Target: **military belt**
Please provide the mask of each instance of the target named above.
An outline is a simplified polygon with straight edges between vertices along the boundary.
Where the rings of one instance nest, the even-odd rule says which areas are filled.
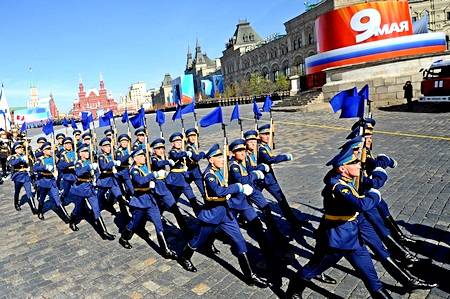
[[[77,182],[92,182],[92,179],[77,178]]]
[[[54,175],[51,173],[46,173],[42,172],[41,175],[51,177]]]
[[[214,197],[206,196],[206,199],[207,201],[216,202],[226,201],[226,197]]]
[[[146,188],[134,188],[134,191],[145,192],[150,190],[150,188],[148,187],[144,187]]]
[[[182,173],[187,171],[183,168],[181,169],[172,169],[169,171],[176,173]]]
[[[356,219],[359,214],[358,212],[353,215],[350,216],[346,215],[333,215],[325,214],[324,216],[326,220],[335,221],[351,221],[356,220]]]
[[[29,169],[27,168],[20,168],[18,169],[14,169],[15,172],[25,171],[29,171]]]

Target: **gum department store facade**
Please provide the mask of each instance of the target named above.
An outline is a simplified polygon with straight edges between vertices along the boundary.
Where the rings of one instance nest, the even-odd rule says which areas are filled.
[[[300,15],[284,23],[286,35],[275,35],[264,40],[260,37],[247,21],[239,21],[233,36],[229,40],[221,58],[222,71],[226,86],[229,86],[244,79],[249,79],[252,73],[260,73],[266,78],[273,81],[282,73],[292,80],[299,80],[300,76],[305,75],[304,61],[306,57],[316,54],[316,42],[314,28],[315,21],[318,16],[332,10],[354,4],[364,2],[359,0],[324,0]],[[436,23],[441,24],[429,24],[430,29],[436,29],[450,34],[450,5],[446,4],[446,0],[416,0],[410,1],[411,15],[416,18],[421,17],[426,10],[440,17]],[[429,7],[425,5],[430,2],[435,3]]]

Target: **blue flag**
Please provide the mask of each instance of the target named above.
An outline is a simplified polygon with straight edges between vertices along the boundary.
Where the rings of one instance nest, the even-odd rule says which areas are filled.
[[[354,87],[354,88],[342,91],[337,94],[330,100],[330,104],[332,108],[334,113],[342,109],[343,102],[346,97],[351,97],[356,95],[356,87]]]
[[[82,112],[81,120],[83,128],[83,130],[87,130],[90,129],[90,123],[94,122],[93,121],[93,116],[91,112]]]
[[[127,110],[125,110],[124,114],[122,116],[121,122],[124,123],[128,122],[129,118]]]
[[[137,114],[129,119],[130,122],[135,129],[141,127],[145,125],[145,112],[144,108],[140,108]]]
[[[223,123],[223,119],[222,110],[220,106],[218,107],[217,107],[212,111],[203,117],[199,122],[201,127],[206,127],[219,123]]]
[[[22,133],[26,131],[27,130],[27,126],[26,122],[23,122],[23,123],[20,129],[20,133]]]
[[[160,110],[156,110],[156,121],[160,127],[161,126],[165,123],[165,116],[164,112]]]
[[[256,98],[254,98],[253,103],[253,109],[254,117],[259,120],[261,118],[262,114],[259,110],[259,109],[256,102]]]
[[[239,106],[237,103],[233,109],[230,120],[231,123],[234,120],[240,120]]]
[[[111,124],[110,119],[106,114],[102,116],[99,119],[99,127],[103,127],[112,125]]]
[[[347,90],[342,91],[337,94],[330,100],[330,104],[332,107],[334,112],[341,110],[340,118],[344,118],[363,117],[364,115],[364,107],[365,101],[364,97],[358,94],[355,86],[354,88]]]
[[[5,111],[0,109],[0,114],[3,114],[4,116],[5,112]]]
[[[178,105],[176,109],[176,112],[173,114],[172,119],[174,121],[178,119],[181,119],[182,117],[182,109],[180,105]]]
[[[187,105],[182,108],[181,111],[182,114],[194,113],[195,111],[195,104],[193,103],[191,103]]]
[[[43,126],[42,130],[45,135],[48,135],[54,132],[53,122],[50,118],[47,123]]]
[[[358,92],[358,95],[362,97],[364,100],[368,100],[369,98],[369,88],[367,84]]]
[[[263,112],[270,112],[271,110],[272,105],[273,103],[270,96],[268,94],[264,102],[262,109]]]
[[[65,117],[62,122],[62,124],[64,127],[68,127],[69,125],[69,123],[67,119]]]
[[[74,119],[73,117],[71,120],[71,125],[74,130],[77,129],[78,129],[78,128]]]

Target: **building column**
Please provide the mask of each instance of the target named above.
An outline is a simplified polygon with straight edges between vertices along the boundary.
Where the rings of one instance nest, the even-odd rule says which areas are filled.
[[[291,83],[291,87],[290,94],[292,96],[298,94],[298,93],[300,90],[300,76],[298,75],[292,75],[294,76],[290,76],[289,79]]]

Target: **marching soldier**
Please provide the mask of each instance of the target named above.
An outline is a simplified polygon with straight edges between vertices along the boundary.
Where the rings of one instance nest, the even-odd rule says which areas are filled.
[[[42,136],[37,138],[37,147],[35,151],[34,150],[34,155],[36,159],[40,158],[43,154],[41,150],[42,145],[47,142],[47,139],[44,137]]]
[[[237,252],[240,266],[246,280],[249,285],[255,285],[263,288],[271,285],[265,280],[259,277],[253,272],[246,254],[247,250],[246,243],[240,231],[239,226],[231,211],[226,197],[242,193],[249,196],[253,190],[251,186],[238,183],[229,185],[223,175],[224,160],[222,152],[219,145],[215,143],[206,154],[209,164],[204,173],[205,195],[205,204],[198,216],[200,223],[200,230],[194,238],[190,240],[183,250],[180,262],[187,271],[196,272],[197,270],[190,260],[194,252],[203,246],[207,242],[209,237],[219,227],[231,240]]]
[[[92,161],[95,162],[97,162],[97,152],[95,144],[94,145],[92,141],[92,137],[91,133],[87,132],[82,135],[83,144],[88,146],[89,158],[92,157]],[[78,146],[77,149],[78,151]]]
[[[69,216],[65,208],[62,204],[59,195],[54,171],[56,167],[56,164],[52,155],[52,146],[50,142],[47,142],[42,145],[41,150],[43,154],[36,162],[34,166],[34,170],[37,175],[37,184],[39,191],[39,195],[38,216],[40,220],[45,220],[43,208],[44,206],[44,200],[48,194],[49,198],[50,198],[63,214],[63,221],[69,224]]]
[[[360,275],[373,298],[391,298],[384,288],[377,275],[370,255],[366,248],[361,244],[357,215],[376,206],[381,199],[379,191],[375,189],[368,190],[364,196],[360,196],[354,186],[352,180],[359,176],[360,162],[354,155],[352,149],[342,151],[326,164],[333,165],[333,174],[326,177],[326,185],[322,193],[324,200],[324,214],[317,231],[316,244],[313,257],[297,274],[295,278],[291,280],[287,292],[288,298],[301,298],[302,293],[306,286],[306,282],[315,277],[337,263],[344,256]]]
[[[57,133],[55,137],[57,144],[55,146],[55,153],[58,158],[61,152],[64,151],[64,145],[63,143],[65,138],[65,134],[61,133]]]
[[[74,145],[76,145],[77,149],[82,143],[81,134],[81,130],[75,129],[73,132],[74,141]]]
[[[166,160],[165,151],[165,140],[162,138],[157,138],[151,143],[151,147],[154,153],[151,158],[152,169],[155,176],[155,183],[154,194],[157,200],[158,204],[160,203],[164,206],[162,208],[160,204],[160,209],[164,208],[170,212],[174,215],[180,228],[184,234],[189,235],[191,232],[183,216],[180,211],[172,194],[169,190],[166,184],[166,167],[169,166],[174,165],[173,161],[169,160]]]
[[[261,192],[264,188],[276,199],[279,204],[281,210],[287,221],[293,226],[299,226],[301,227],[307,224],[307,221],[297,219],[288,203],[286,198],[275,176],[272,166],[273,164],[277,164],[286,161],[294,160],[291,154],[284,154],[274,155],[268,143],[270,138],[270,124],[261,126],[258,130],[259,134],[260,142],[257,154],[257,158],[258,164],[264,163],[269,166],[269,171],[265,175],[264,181],[256,185]]]
[[[7,160],[9,156],[11,153],[11,148],[10,141],[7,137],[7,133],[4,129],[0,129],[0,162],[2,169],[2,178],[6,178],[8,174],[7,171]],[[1,176],[0,179],[1,181]]]
[[[132,218],[122,233],[119,242],[125,249],[131,249],[132,247],[129,241],[136,230],[143,225],[143,221],[149,220],[154,224],[162,256],[167,259],[177,259],[177,254],[168,247],[164,234],[160,211],[153,195],[150,190],[155,187],[155,178],[146,165],[146,159],[144,150],[141,148],[136,149],[138,150],[133,151],[132,156],[134,160],[134,164],[131,168],[130,173],[134,189],[134,195],[131,199],[129,204],[132,215]]]
[[[61,198],[64,202],[66,198],[69,195],[71,187],[75,183],[76,179],[75,170],[75,165],[77,158],[76,154],[73,148],[73,140],[69,137],[65,137],[63,143],[64,147],[64,151],[62,151],[60,158],[58,162],[58,168],[61,173],[61,187],[62,191]]]
[[[17,211],[21,210],[19,199],[20,191],[23,186],[25,190],[27,198],[31,208],[33,214],[37,214],[37,211],[33,196],[31,185],[30,168],[28,157],[25,156],[24,151],[24,147],[22,143],[16,142],[13,147],[14,154],[9,158],[9,163],[12,168],[12,174],[11,178],[14,183],[15,187],[14,198],[14,206]]]
[[[109,233],[101,216],[97,195],[94,187],[95,179],[95,172],[98,168],[98,163],[90,163],[90,150],[88,144],[83,144],[77,149],[79,157],[79,159],[75,164],[75,172],[77,179],[70,191],[70,195],[74,198],[75,205],[70,218],[70,227],[76,232],[78,229],[77,225],[81,220],[82,211],[85,205],[92,211],[96,225],[102,238],[108,240],[114,240],[115,236]]]
[[[98,156],[99,166],[99,175],[97,179],[98,194],[98,198],[101,210],[104,209],[110,211],[114,215],[117,213],[113,206],[116,200],[125,201],[125,199],[122,199],[122,193],[118,183],[115,176],[116,169],[114,168],[121,165],[121,160],[113,160],[111,153],[111,139],[105,137],[100,141],[100,145],[102,153]],[[109,190],[110,194],[110,198],[108,199],[106,195]],[[112,200],[110,199],[112,196]]]
[[[198,215],[199,209],[200,211],[200,206],[193,191],[191,186],[187,181],[187,174],[186,159],[191,158],[192,156],[192,152],[182,150],[183,135],[179,132],[175,132],[168,138],[172,145],[172,148],[169,153],[168,158],[175,162],[171,169],[166,179],[167,184],[175,199],[178,200],[182,194],[187,198],[195,214]]]
[[[11,140],[12,144],[14,144],[19,141],[21,137],[19,133],[19,130],[16,126],[12,126],[11,129]]]
[[[114,139],[114,131],[111,129],[106,129],[104,132],[105,137],[110,139],[112,142]]]
[[[204,189],[201,170],[200,171],[199,161],[205,157],[205,153],[203,151],[199,151],[197,144],[198,140],[198,133],[195,128],[187,129],[185,133],[187,138],[186,150],[192,153],[191,157],[185,161],[189,170],[187,172],[188,176],[187,181],[190,185],[193,181],[204,199]]]
[[[126,134],[121,134],[118,138],[119,146],[115,153],[116,159],[120,161],[120,165],[116,166],[117,170],[117,177],[119,185],[122,189],[122,193],[129,198],[133,193],[133,186],[131,181],[129,172],[130,162],[131,156],[130,158],[129,145],[130,141],[131,143],[131,138]]]
[[[138,149],[143,149],[144,151],[146,150],[145,139],[146,134],[144,128],[140,128],[135,131],[136,140],[133,145],[133,151],[137,150]]]

